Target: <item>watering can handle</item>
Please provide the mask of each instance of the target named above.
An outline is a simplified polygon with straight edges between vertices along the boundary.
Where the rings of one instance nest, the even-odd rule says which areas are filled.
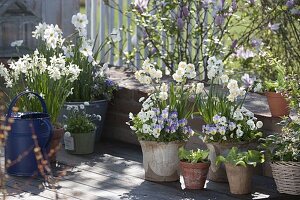
[[[10,105],[9,106],[7,113],[7,116],[8,118],[11,117],[12,111],[13,108],[19,99],[21,97],[27,94],[32,94],[36,96],[37,98],[38,96],[38,98],[41,103],[43,110],[44,113],[48,113],[45,101],[44,100],[40,95],[34,92],[30,91],[26,91],[19,93],[12,101]]]

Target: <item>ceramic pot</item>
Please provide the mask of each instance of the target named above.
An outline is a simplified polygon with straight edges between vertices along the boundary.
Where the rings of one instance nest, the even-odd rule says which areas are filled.
[[[242,151],[246,151],[250,149],[255,149],[255,143],[241,142],[239,143],[206,143],[207,147],[210,151],[209,155],[209,159],[211,163],[208,175],[208,179],[212,181],[219,182],[228,182],[228,181],[224,164],[216,165],[216,158],[221,155],[226,156],[232,147],[237,147]]]
[[[226,162],[225,166],[229,184],[230,188],[230,192],[233,194],[247,194],[251,193],[252,183],[253,167],[249,166],[243,167],[245,166],[237,166],[227,163]]]
[[[101,121],[95,120],[92,122],[96,125],[95,140],[96,142],[100,141],[101,136],[105,122],[108,105],[108,100],[100,100],[96,101],[91,101],[90,100],[89,105],[85,106],[86,112],[87,114],[94,115],[92,114],[100,115],[101,117]],[[67,106],[74,105],[78,106],[84,104],[84,102],[66,102],[63,107],[61,111],[61,113],[59,119],[60,122],[63,123],[63,115],[66,115],[67,111]]]
[[[143,164],[145,172],[145,179],[150,181],[159,182],[164,182],[177,181],[179,178],[179,165],[178,150],[184,143],[176,141],[166,143],[162,142],[146,141],[139,141],[141,145],[143,154]]]
[[[184,179],[185,187],[188,189],[203,189],[206,181],[207,176],[209,169],[210,163],[192,163],[184,162],[180,161],[180,167],[181,173]]]
[[[61,146],[60,142],[64,134],[64,129],[62,128],[55,128],[53,129],[53,133],[50,143],[50,150],[49,154],[50,162],[56,162],[56,154],[58,150],[59,150]]]
[[[289,115],[290,111],[289,106],[287,100],[283,97],[281,93],[271,92],[266,92],[266,95],[270,110],[272,117],[280,117]]]
[[[94,152],[95,136],[95,131],[93,131],[89,133],[71,133],[71,137],[73,138],[74,145],[74,149],[72,150],[68,150],[66,151],[72,154],[90,154]]]

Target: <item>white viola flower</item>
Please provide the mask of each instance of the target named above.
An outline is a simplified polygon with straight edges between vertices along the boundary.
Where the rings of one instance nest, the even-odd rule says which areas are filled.
[[[229,126],[229,130],[232,131],[236,128],[236,124],[234,122],[230,122],[228,128]]]
[[[138,130],[133,126],[130,126],[130,129],[134,131]]]
[[[214,117],[213,115],[213,122],[216,124],[218,124],[220,120],[221,117],[219,115],[215,115]]]
[[[84,104],[84,106],[89,106],[90,105],[88,101],[86,101],[82,104]]]
[[[168,93],[166,92],[160,92],[159,95],[159,99],[163,101],[167,100],[168,98]]]
[[[263,122],[261,121],[257,121],[256,123],[256,127],[259,129],[263,127]]]
[[[71,133],[69,132],[65,132],[64,135],[66,137],[71,137]]]
[[[69,111],[72,110],[72,106],[71,105],[67,105],[67,108],[65,108]]]
[[[142,132],[147,134],[150,133],[151,129],[150,125],[146,124],[143,124],[142,131]]]
[[[66,130],[68,126],[66,125],[65,125],[62,127]]]
[[[117,42],[121,41],[121,34],[119,29],[115,28],[114,27],[111,33],[111,37],[113,42]]]
[[[84,108],[85,110],[85,108],[84,104],[80,104],[79,107],[79,108],[83,110]]]
[[[241,137],[245,134],[244,133],[240,128],[239,126],[238,129],[237,128],[236,133],[237,137]]]
[[[248,119],[250,120],[247,120],[247,124],[250,128],[251,130],[255,130],[256,128],[256,126],[253,120],[252,119]]]
[[[139,100],[139,102],[141,102],[145,100],[145,97],[141,97]]]
[[[224,74],[220,76],[221,83],[226,83],[230,80],[229,79],[228,75]]]
[[[262,92],[262,85],[263,84],[260,83],[256,84],[256,85],[253,90],[255,91],[253,92]]]
[[[23,40],[17,40],[13,42],[9,45],[12,47],[18,47],[22,45],[23,44]]]
[[[71,21],[73,25],[74,25],[76,29],[83,29],[87,26],[88,22],[87,16],[85,14],[77,13],[77,14],[72,16],[72,20]]]
[[[233,115],[234,120],[239,121],[243,120],[244,118],[243,114],[241,114],[243,113],[239,111],[241,110],[236,110]]]
[[[227,124],[227,120],[225,116],[223,116],[219,119],[219,123],[224,126]]]

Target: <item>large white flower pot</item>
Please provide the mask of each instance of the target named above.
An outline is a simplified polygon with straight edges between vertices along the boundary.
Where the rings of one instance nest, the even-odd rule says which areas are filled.
[[[160,182],[164,182],[177,181],[179,178],[179,164],[178,151],[179,147],[183,146],[183,143],[178,141],[165,143],[163,142],[144,141],[140,141],[142,149],[143,155],[143,162],[145,173],[145,179],[151,181]]]

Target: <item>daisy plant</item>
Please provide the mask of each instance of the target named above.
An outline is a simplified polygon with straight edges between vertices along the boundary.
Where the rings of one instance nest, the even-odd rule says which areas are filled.
[[[144,140],[161,142],[182,141],[186,140],[194,133],[190,126],[188,126],[188,120],[192,115],[195,103],[191,102],[191,97],[195,96],[203,90],[204,84],[194,84],[196,83],[187,84],[188,81],[195,78],[196,74],[194,65],[183,62],[179,63],[176,71],[172,76],[172,81],[170,77],[166,77],[165,82],[162,78],[163,74],[160,69],[156,69],[154,65],[150,63],[150,59],[146,59],[143,64],[142,69],[136,72],[135,76],[138,81],[143,84],[153,86],[153,90],[147,99],[141,98],[139,102],[143,102],[141,111],[136,115],[130,113],[129,115],[130,121],[127,123],[137,136],[139,140]]]
[[[245,86],[240,87],[237,80],[231,79],[225,74],[223,72],[224,64],[214,56],[209,58],[208,63],[208,77],[210,81],[209,89],[198,94],[196,99],[198,112],[197,113],[201,116],[205,123],[202,128],[202,132],[201,139],[205,142],[220,142],[251,141],[261,136],[261,132],[259,130],[263,125],[262,121],[257,121],[257,119],[252,112],[246,109],[243,105],[245,99],[248,91],[254,87],[254,79],[247,74],[246,74],[241,78]]]

